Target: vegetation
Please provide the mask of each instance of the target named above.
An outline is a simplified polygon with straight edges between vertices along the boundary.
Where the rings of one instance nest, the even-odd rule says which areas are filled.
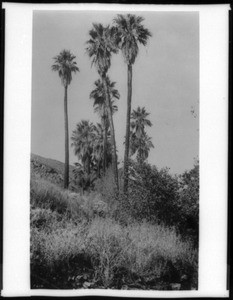
[[[132,67],[135,62],[139,49],[139,44],[146,45],[151,33],[142,24],[144,18],[129,14],[124,16],[119,14],[113,21],[113,26],[94,23],[89,33],[86,50],[100,77],[94,83],[94,88],[90,93],[90,98],[93,102],[94,111],[100,117],[100,123],[95,124],[87,120],[78,120],[71,136],[71,145],[77,158],[75,166],[69,166],[69,148],[67,104],[67,89],[71,81],[73,72],[79,71],[76,65],[75,58],[68,50],[64,50],[56,57],[52,70],[57,71],[65,89],[64,105],[65,123],[65,164],[33,155],[31,161],[31,288],[56,288],[61,289],[90,288],[180,290],[197,289],[199,214],[199,160],[194,161],[194,167],[180,175],[171,175],[168,168],[159,169],[147,161],[150,151],[154,146],[146,131],[152,125],[145,107],[138,107],[131,112],[132,84]],[[116,82],[111,81],[108,74],[111,64],[111,57],[120,50],[123,54],[128,70],[127,120],[126,125],[124,164],[123,168],[118,167],[117,149],[113,116],[118,110],[120,95],[116,87]]]
[[[93,28],[89,31],[90,39],[87,43],[88,45],[86,49],[89,56],[92,60],[92,64],[94,64],[101,78],[105,94],[106,100],[106,104],[108,115],[109,123],[111,134],[112,158],[112,164],[114,172],[116,189],[119,190],[118,175],[116,147],[115,133],[112,115],[112,104],[110,96],[108,83],[107,78],[107,73],[110,67],[111,63],[111,57],[112,53],[117,53],[117,48],[113,40],[113,31],[111,27],[107,26],[105,27],[101,24],[93,24]]]
[[[197,288],[197,249],[192,242],[177,230],[177,226],[166,225],[162,220],[169,224],[169,216],[158,214],[152,218],[153,205],[154,199],[147,199],[147,203],[151,202],[150,213],[150,219],[146,211],[145,200],[140,193],[134,204],[131,197],[134,196],[130,192],[128,205],[122,199],[114,200],[113,189],[115,183],[113,175],[107,174],[99,180],[104,184],[98,183],[95,191],[85,196],[63,189],[45,180],[38,175],[33,176],[31,182],[31,264],[32,288],[106,288],[129,289],[186,289]],[[155,196],[158,202],[163,190],[163,184],[171,185],[170,194],[175,193],[172,179],[162,170],[157,172],[157,177],[160,181],[159,194]],[[169,209],[173,206],[171,198],[166,205]],[[171,220],[173,225],[180,221],[178,217]],[[159,202],[154,206],[158,207]]]
[[[80,69],[77,67],[77,63],[73,60],[76,58],[73,54],[71,54],[69,50],[64,50],[60,52],[60,54],[55,57],[54,58],[54,63],[52,66],[52,70],[58,72],[58,74],[61,79],[62,84],[64,87],[65,92],[64,95],[64,114],[65,136],[65,158],[64,179],[64,188],[68,188],[69,182],[69,142],[68,121],[67,100],[67,90],[69,85],[70,85],[72,78],[72,72],[76,73]]]
[[[146,112],[145,107],[142,108],[138,107],[137,110],[133,110],[131,117],[132,120],[130,126],[131,124],[130,141],[130,152],[133,156],[136,152],[137,154],[137,160],[139,163],[145,161],[148,157],[150,149],[150,148],[154,148],[154,146],[152,142],[150,137],[146,134],[145,127],[147,126],[151,127],[152,125],[151,121],[147,118],[150,114]]]
[[[125,62],[127,65],[127,86],[128,90],[127,101],[127,107],[126,130],[125,145],[124,168],[124,192],[127,193],[128,185],[128,164],[130,145],[130,120],[131,112],[132,90],[132,67],[135,62],[136,58],[138,54],[139,48],[138,44],[146,45],[148,40],[151,35],[150,31],[143,26],[142,23],[144,19],[142,17],[130,14],[125,15],[118,15],[114,20],[117,30],[117,37],[116,39],[118,47],[121,49]]]
[[[95,89],[91,92],[90,97],[90,98],[94,100],[94,104],[93,104],[95,113],[98,113],[101,119],[101,124],[103,131],[103,174],[105,174],[106,170],[106,169],[109,165],[107,155],[108,139],[109,125],[110,123],[108,115],[107,106],[107,102],[104,90],[104,88],[103,84],[99,78],[95,83]],[[115,82],[111,82],[108,76],[106,79],[107,85],[109,92],[110,99],[112,107],[112,114],[118,110],[118,108],[114,103],[115,100],[121,98],[117,89],[115,89]]]

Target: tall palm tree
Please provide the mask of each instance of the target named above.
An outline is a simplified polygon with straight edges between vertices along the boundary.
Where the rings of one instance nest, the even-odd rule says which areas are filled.
[[[107,134],[109,126],[109,121],[107,109],[107,106],[104,88],[103,84],[100,79],[99,79],[95,81],[95,88],[92,92],[91,91],[90,98],[94,100],[93,107],[94,105],[94,111],[99,114],[99,115],[101,119],[101,123],[104,130],[103,147],[103,171],[105,175],[107,163]],[[107,77],[107,83],[111,102],[112,108],[112,114],[118,110],[118,107],[114,104],[114,100],[119,98],[120,97],[119,93],[117,89],[115,89],[115,82],[111,82],[108,76]]]
[[[75,73],[80,70],[77,66],[76,62],[74,60],[76,57],[68,50],[64,50],[60,52],[60,54],[55,57],[54,58],[54,63],[52,66],[52,70],[58,72],[58,74],[61,79],[62,84],[64,87],[64,115],[65,137],[65,158],[64,179],[64,188],[68,188],[69,184],[69,140],[68,121],[67,100],[67,90],[72,80],[72,73]]]
[[[81,161],[85,171],[89,176],[91,169],[91,161],[93,150],[93,145],[95,138],[94,127],[93,123],[88,122],[90,121],[83,120],[76,125],[76,129],[72,132],[72,136],[71,138],[72,142],[71,146],[74,147],[74,152]]]
[[[130,140],[130,120],[131,110],[132,88],[132,66],[134,63],[138,53],[139,49],[139,44],[146,46],[148,39],[151,35],[150,31],[143,26],[142,23],[145,18],[131,14],[125,15],[119,15],[114,19],[114,23],[117,29],[117,37],[115,40],[122,52],[125,62],[127,65],[127,77],[128,75],[127,83],[128,87],[127,104],[126,132],[125,141],[124,167],[124,192],[127,193],[128,185],[128,164]]]
[[[110,67],[111,63],[111,59],[112,53],[117,53],[117,48],[112,38],[113,34],[113,30],[108,26],[105,27],[101,24],[97,24],[93,23],[93,28],[89,32],[90,38],[87,42],[87,46],[86,50],[90,58],[92,58],[92,64],[94,64],[101,78],[105,93],[109,122],[111,134],[112,153],[113,167],[115,182],[117,190],[119,190],[118,175],[117,160],[116,147],[115,134],[112,113],[112,105],[109,91],[107,83],[107,73]]]

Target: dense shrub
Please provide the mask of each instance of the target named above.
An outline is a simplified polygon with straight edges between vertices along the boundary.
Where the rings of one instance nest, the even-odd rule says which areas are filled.
[[[68,282],[69,277],[75,273],[78,264],[83,261],[84,255],[84,236],[85,226],[81,223],[75,225],[67,222],[64,228],[60,222],[56,222],[56,226],[54,225],[52,231],[44,230],[39,230],[33,226],[31,229],[31,263],[32,287],[57,288],[72,288],[72,285]]]
[[[170,175],[168,169],[164,169],[158,170],[154,165],[153,167],[146,163],[140,164],[131,161],[130,168],[130,179],[128,200],[130,208],[135,218],[140,219],[145,219],[152,222],[160,223],[164,223],[168,225],[172,225],[176,224],[178,212],[177,199],[178,201],[178,183],[177,178]]]
[[[109,218],[105,219],[97,217],[93,219],[90,223],[78,223],[77,225],[67,222],[67,226],[63,227],[57,222],[57,227],[50,232],[32,227],[31,234],[31,268],[32,274],[36,274],[37,278],[33,278],[33,283],[34,287],[41,284],[45,287],[51,285],[64,288],[90,287],[121,288],[125,286],[137,288],[157,288],[157,286],[162,279],[167,287],[173,282],[183,284],[182,279],[185,275],[190,286],[196,287],[195,268],[197,257],[196,251],[191,248],[191,244],[187,242],[182,242],[180,238],[173,229],[166,228],[159,225],[152,225],[144,222],[140,224],[137,223],[122,227],[119,223]],[[86,274],[86,278],[83,282],[83,274]]]
[[[179,180],[179,197],[180,219],[180,231],[185,233],[191,236],[194,240],[196,245],[198,243],[199,223],[199,161],[197,160],[194,165],[193,169],[186,171],[180,176]]]

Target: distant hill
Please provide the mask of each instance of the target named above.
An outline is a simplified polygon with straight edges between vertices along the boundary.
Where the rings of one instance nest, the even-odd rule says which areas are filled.
[[[64,163],[61,162],[53,159],[47,158],[31,153],[31,173],[34,174],[38,174],[45,179],[46,179],[61,186],[63,185],[63,183]],[[73,179],[74,181],[73,171],[75,168],[74,166],[70,165],[69,169],[70,181],[73,186]]]

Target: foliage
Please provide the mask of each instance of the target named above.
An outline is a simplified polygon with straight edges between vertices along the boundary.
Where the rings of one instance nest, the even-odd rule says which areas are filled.
[[[87,46],[86,50],[89,56],[92,60],[92,64],[94,64],[101,78],[104,90],[107,107],[107,111],[111,136],[112,158],[112,164],[114,172],[115,184],[117,189],[119,190],[118,178],[117,157],[116,150],[115,131],[114,127],[112,114],[113,110],[112,105],[107,77],[107,73],[110,67],[111,63],[111,57],[113,53],[117,53],[118,50],[115,43],[113,38],[114,34],[114,29],[109,26],[104,27],[102,24],[97,24],[93,23],[93,28],[89,32],[90,38],[87,42]]]
[[[193,168],[189,171],[185,171],[179,178],[179,197],[180,219],[180,231],[188,233],[194,239],[196,244],[198,243],[199,223],[199,162],[200,161],[196,160]]]
[[[58,72],[59,76],[64,87],[66,87],[71,84],[72,78],[72,72],[76,73],[80,69],[77,67],[77,63],[73,60],[76,58],[69,50],[62,50],[58,56],[54,57],[54,63],[52,66],[52,71],[54,71]]]
[[[107,124],[109,122],[107,114],[107,106],[105,93],[103,84],[100,79],[99,79],[94,82],[95,87],[90,94],[90,98],[94,100],[93,106],[95,107],[94,111],[100,115],[101,119],[107,120]],[[114,104],[115,100],[120,98],[120,95],[118,91],[115,87],[116,82],[112,82],[107,75],[106,79],[108,87],[110,97],[112,104],[112,111],[113,113],[117,111],[118,107]]]
[[[72,132],[72,136],[71,138],[72,142],[71,146],[74,147],[74,152],[78,157],[81,161],[84,167],[85,172],[90,175],[91,162],[91,158],[93,151],[93,145],[95,138],[94,127],[93,123],[90,122],[86,120],[83,120],[76,125],[76,129]]]
[[[180,238],[173,230],[157,225],[149,225],[148,223],[132,224],[127,227],[122,227],[120,224],[109,218],[105,219],[97,217],[91,219],[89,223],[81,223],[74,224],[67,221],[65,228],[60,222],[54,223],[52,230],[41,228],[32,227],[31,232],[31,271],[34,276],[32,281],[33,287],[56,288],[115,288],[122,289],[126,288],[149,289],[157,289],[162,286],[165,289],[171,289],[170,282],[177,282],[183,285],[182,278],[186,276],[189,285],[195,287],[197,283],[193,281],[195,273],[195,267],[197,259],[197,252],[193,250],[188,242],[182,242]]]
[[[147,126],[151,127],[152,125],[151,121],[147,118],[150,114],[146,112],[145,107],[142,108],[138,107],[137,110],[133,110],[132,114],[131,115],[131,120],[130,127],[131,125],[130,138],[130,154],[131,156],[137,153],[137,161],[140,163],[146,160],[147,159],[149,154],[150,148],[154,148],[154,146],[152,142],[150,137],[146,134],[145,127]]]
[[[118,51],[113,39],[113,28],[109,26],[105,26],[105,27],[101,24],[99,24],[93,23],[93,27],[89,32],[90,38],[87,42],[87,46],[86,50],[90,58],[92,58],[92,64],[94,64],[99,74],[102,76],[106,74],[111,65],[111,59],[112,53],[117,53]]]
[[[177,204],[178,196],[177,192],[178,188],[178,184],[177,179],[173,177],[169,174],[168,169],[164,169],[158,170],[155,166],[151,167],[148,163],[138,163],[131,161],[129,171],[130,169],[129,200],[130,209],[134,217],[140,220],[145,219],[152,222],[164,223],[168,225],[174,225],[176,222],[178,210]]]
[[[116,38],[115,40],[121,50],[126,63],[129,64],[134,64],[136,58],[138,54],[139,49],[138,44],[142,44],[142,45],[146,46],[148,39],[151,35],[150,31],[142,25],[144,18],[140,16],[138,16],[131,14],[123,15],[119,14],[114,20],[114,24],[117,30],[115,34]]]
[[[131,14],[123,15],[119,14],[114,20],[114,42],[122,52],[125,62],[127,65],[127,91],[128,89],[127,98],[127,104],[126,127],[125,143],[124,166],[124,187],[123,185],[124,192],[127,196],[128,186],[128,168],[129,162],[130,140],[130,119],[131,113],[132,91],[132,67],[138,54],[139,49],[138,45],[141,44],[145,46],[148,40],[151,35],[150,31],[142,25],[144,18]]]

